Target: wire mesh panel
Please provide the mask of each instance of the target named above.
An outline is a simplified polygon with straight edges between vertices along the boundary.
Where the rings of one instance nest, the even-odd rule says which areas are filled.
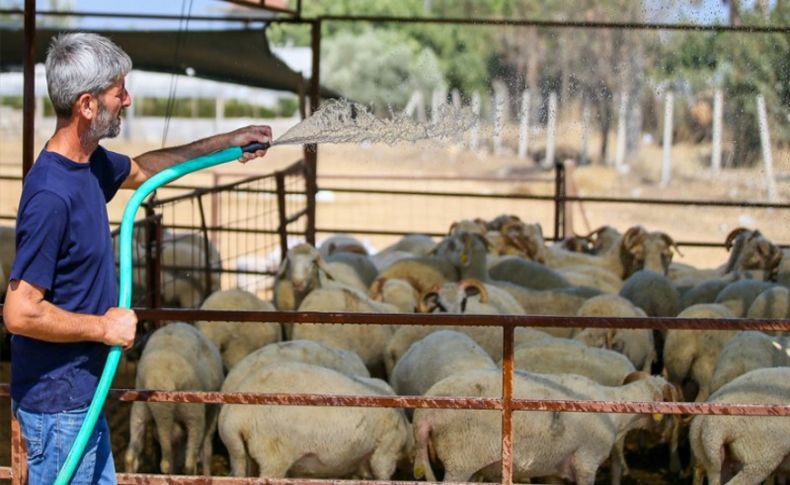
[[[166,197],[157,196],[145,203],[148,216],[135,224],[133,247],[133,304],[137,306],[197,308],[208,295],[220,289],[241,288],[267,298],[271,285],[270,279],[279,266],[283,245],[287,243],[289,233],[302,239],[306,222],[306,200],[304,170],[301,161],[282,171],[244,179],[212,188],[198,188]],[[118,246],[117,229],[113,234],[117,260]]]

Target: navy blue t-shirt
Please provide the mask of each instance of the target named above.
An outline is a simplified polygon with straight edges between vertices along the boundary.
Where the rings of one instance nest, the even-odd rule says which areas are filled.
[[[130,158],[98,147],[91,156],[89,163],[77,163],[57,153],[43,150],[25,179],[17,217],[16,234],[16,255],[10,276],[10,280],[22,280],[45,289],[45,300],[65,310],[76,313],[100,315],[117,304],[118,293],[113,251],[106,206],[130,172]],[[34,412],[51,413],[83,408],[90,404],[110,348],[98,342],[51,343],[16,335],[11,340],[11,396],[22,408]]]

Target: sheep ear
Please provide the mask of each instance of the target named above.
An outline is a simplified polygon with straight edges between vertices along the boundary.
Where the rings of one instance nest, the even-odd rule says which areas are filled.
[[[453,234],[454,230],[458,225],[458,222],[456,221],[452,223],[451,224],[448,230],[448,234],[451,235]]]
[[[330,281],[335,279],[331,273],[331,271],[329,267],[323,257],[319,256],[316,259],[316,263],[319,269],[324,272],[324,273]]]
[[[287,258],[283,259],[277,272],[275,278],[278,279],[282,279],[285,277],[285,273],[288,271],[289,265],[289,259],[286,257]]]

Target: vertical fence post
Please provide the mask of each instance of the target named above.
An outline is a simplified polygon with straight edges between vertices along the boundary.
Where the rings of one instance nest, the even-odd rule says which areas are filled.
[[[665,188],[670,182],[671,178],[671,154],[673,123],[673,93],[670,91],[666,93],[665,101],[664,120],[663,145],[663,152],[660,185]]]
[[[34,159],[35,123],[34,117],[35,103],[35,67],[36,49],[35,45],[36,27],[36,0],[25,0],[24,15],[24,57],[23,70],[24,74],[23,81],[23,128],[22,133],[23,155],[22,174],[24,178],[32,167]]]
[[[306,242],[315,245],[316,210],[317,178],[317,160],[318,144],[304,145],[304,154],[306,173],[306,198],[307,220],[305,234]],[[320,98],[320,54],[322,21],[318,19],[311,22],[312,73],[310,80],[310,114],[314,113],[319,108]]]
[[[278,171],[275,175],[277,195],[278,213],[278,231],[281,253],[281,261],[285,259],[288,248],[287,243],[287,222],[285,184],[285,175],[284,171]]]
[[[629,101],[627,92],[623,91],[621,94],[620,104],[618,116],[618,124],[615,159],[615,168],[618,173],[625,173],[627,170],[625,163],[627,133],[626,133],[628,109],[628,103]]]
[[[562,161],[555,164],[555,201],[554,238],[555,241],[562,241],[565,237],[565,216],[566,176],[565,167]]]
[[[204,254],[204,260],[203,262],[205,271],[204,275],[205,293],[202,297],[204,299],[210,295],[214,289],[212,284],[213,267],[212,269],[210,247],[204,207],[203,200],[203,194],[197,196],[200,219],[200,228],[203,236]]]
[[[554,91],[549,94],[548,107],[547,134],[545,157],[542,166],[547,169],[551,167],[554,163],[556,136],[557,106],[557,95]]]
[[[718,174],[721,169],[721,151],[722,129],[723,105],[723,94],[721,89],[716,89],[714,96],[713,124],[712,129],[712,145],[711,166],[714,174]]]
[[[480,114],[481,112],[481,100],[479,92],[475,91],[472,95],[471,101],[471,105],[474,118],[474,122],[471,129],[470,140],[470,150],[475,153],[479,147]]]
[[[503,329],[503,358],[502,429],[502,481],[503,485],[510,485],[514,482],[512,478],[513,472],[513,443],[512,420],[513,381],[514,377],[513,365],[514,326],[507,325]]]
[[[522,94],[522,99],[519,116],[519,129],[518,152],[518,159],[522,160],[526,159],[528,152],[529,123],[530,101],[530,94],[529,90],[524,90]]]
[[[162,303],[161,298],[162,293],[161,282],[162,223],[162,216],[156,214],[153,208],[150,204],[144,204],[146,219],[145,227],[146,233],[145,259],[146,281],[148,287],[147,302],[149,308],[160,308]]]
[[[23,441],[19,423],[14,414],[12,412],[11,417],[11,463],[12,485],[23,485],[27,483],[27,472],[26,449]]]
[[[758,94],[757,99],[758,119],[761,144],[768,196],[769,202],[776,202],[778,198],[773,171],[773,165],[767,115],[764,97]]]

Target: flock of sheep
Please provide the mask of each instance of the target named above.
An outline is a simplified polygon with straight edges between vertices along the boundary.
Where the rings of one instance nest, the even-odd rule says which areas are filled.
[[[410,235],[376,254],[368,254],[358,239],[334,235],[317,248],[303,243],[289,250],[275,279],[272,303],[240,289],[216,291],[200,308],[333,312],[570,315],[587,316],[787,319],[790,315],[790,258],[758,231],[739,229],[727,236],[730,258],[717,269],[703,270],[671,262],[675,245],[669,235],[634,227],[622,234],[607,226],[588,236],[551,245],[543,240],[541,229],[512,215],[489,220],[459,221],[439,243],[426,236]],[[138,364],[136,387],[148,389],[267,393],[501,397],[502,329],[494,326],[412,326],[405,314],[401,325],[283,324],[272,322],[205,322],[169,324],[151,334]],[[139,465],[146,425],[153,420],[161,452],[160,471],[211,474],[212,441],[216,431],[227,449],[233,476],[389,479],[393,476],[451,481],[497,480],[501,478],[501,418],[500,411],[248,405],[208,405],[134,402],[125,465],[133,473]],[[515,335],[515,398],[623,401],[687,401],[765,404],[790,404],[790,338],[763,332],[557,328],[518,328]],[[612,484],[628,472],[624,445],[629,431],[639,429],[670,444],[670,468],[677,473],[694,473],[695,483],[753,483],[790,474],[790,417],[697,416],[690,420],[658,415],[550,412],[517,412],[514,416],[513,480],[562,479],[593,484],[598,470],[608,459]],[[174,469],[173,440],[186,440],[184,469]],[[687,438],[691,451],[691,466],[682,471],[677,446]]]
[[[790,319],[790,257],[756,230],[736,229],[726,238],[729,259],[718,268],[705,270],[671,262],[676,246],[669,235],[634,226],[623,234],[607,226],[586,237],[548,245],[539,226],[507,214],[490,221],[470,220],[455,222],[441,242],[414,234],[373,255],[357,240],[348,236],[332,236],[317,248],[304,243],[289,249],[276,276],[272,303],[240,289],[218,290],[202,303],[201,309],[392,313],[421,313],[714,318]],[[172,323],[157,330],[149,337],[137,367],[136,387],[146,389],[268,393],[501,397],[502,328],[479,326],[417,326],[404,315],[402,325],[282,324],[275,322],[220,322]],[[161,453],[161,473],[211,474],[212,443],[217,432],[228,452],[233,476],[387,479],[398,477],[459,482],[501,479],[501,416],[500,411],[248,405],[213,405],[134,402],[131,413],[129,445],[124,457],[126,472],[138,471],[147,425],[153,422]],[[788,405],[790,401],[790,338],[784,334],[722,330],[703,331],[520,327],[515,333],[514,397],[528,399],[630,401],[686,401]],[[518,482],[540,479],[592,484],[601,465],[608,460],[612,484],[628,473],[624,443],[630,431],[640,429],[642,446],[650,435],[669,444],[671,471],[694,475],[694,482],[749,484],[790,475],[790,417],[697,416],[692,419],[655,415],[557,412],[516,412],[513,421],[513,479]],[[692,454],[689,468],[682,469],[677,447],[687,439]],[[175,442],[184,442],[183,469],[176,469],[174,454]],[[192,299],[198,282],[182,286]],[[174,291],[172,300],[187,300]]]

